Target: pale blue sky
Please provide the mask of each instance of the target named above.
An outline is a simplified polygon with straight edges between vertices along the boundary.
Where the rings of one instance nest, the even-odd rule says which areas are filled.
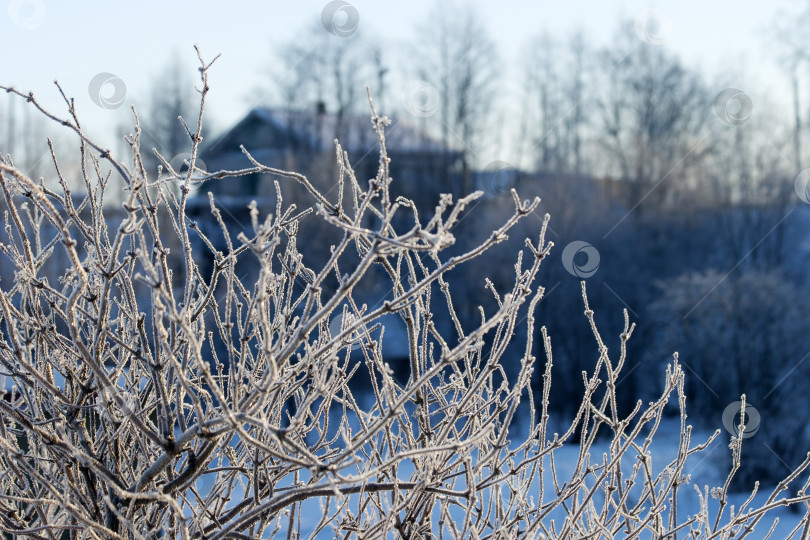
[[[210,111],[216,128],[224,128],[236,121],[254,104],[249,96],[263,80],[271,43],[293,39],[301,29],[319,20],[326,0],[301,0],[282,2],[264,2],[193,0],[124,2],[45,0],[0,0],[0,84],[13,84],[23,90],[33,90],[41,100],[61,113],[64,109],[51,82],[56,78],[76,101],[81,117],[93,132],[112,137],[112,127],[126,117],[127,106],[109,110],[95,106],[88,96],[88,82],[99,72],[112,72],[127,84],[126,104],[143,102],[152,76],[159,71],[173,50],[179,50],[191,68],[195,60],[192,46],[196,41],[207,58],[223,53],[211,75],[212,90]],[[593,45],[609,44],[620,16],[632,17],[646,8],[653,8],[668,16],[672,28],[664,46],[681,55],[685,62],[710,74],[721,72],[745,74],[737,83],[768,94],[779,103],[788,96],[787,80],[768,53],[764,32],[779,10],[796,12],[803,2],[782,0],[768,2],[720,0],[535,1],[500,0],[496,2],[475,1],[506,62],[502,75],[505,85],[516,78],[517,55],[528,40],[544,28],[560,35],[581,27]],[[429,12],[434,0],[399,2],[352,0],[364,30],[391,43],[403,43]]]

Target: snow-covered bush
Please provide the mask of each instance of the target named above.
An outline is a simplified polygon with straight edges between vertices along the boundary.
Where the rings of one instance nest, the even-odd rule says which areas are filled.
[[[805,428],[805,417],[795,412],[804,409],[810,365],[806,360],[810,350],[810,335],[806,330],[810,310],[805,301],[807,291],[786,279],[780,272],[752,270],[742,273],[725,274],[711,270],[702,273],[686,274],[660,283],[661,295],[650,310],[663,320],[670,321],[679,336],[679,353],[692,375],[693,383],[687,394],[691,406],[706,413],[705,417],[720,419],[729,404],[736,402],[742,392],[747,395],[749,405],[757,411],[756,429],[749,430],[746,453],[749,457],[738,473],[738,481],[747,486],[757,480],[770,483],[778,482],[791,467],[802,461],[810,445],[810,431]]]
[[[443,276],[497,245],[538,203],[513,196],[514,214],[474,248],[450,258],[443,257],[463,212],[480,194],[438,200],[434,216],[406,231],[389,226],[397,212],[414,212],[408,199],[390,200],[384,118],[372,108],[371,125],[380,140],[379,172],[367,184],[357,179],[339,146],[336,202],[314,188],[306,177],[254,163],[250,169],[191,175],[198,151],[210,66],[201,60],[201,110],[195,129],[188,130],[192,166],[181,176],[162,158],[167,170],[157,179],[143,168],[137,119],[128,158],[117,157],[85,135],[72,106],[66,119],[45,111],[34,96],[6,88],[81,138],[83,196],[71,193],[55,153],[50,179],[32,180],[7,156],[0,158],[0,184],[7,217],[0,251],[16,277],[0,282],[0,373],[8,390],[0,404],[0,531],[18,538],[459,538],[530,538],[735,536],[775,508],[809,500],[803,488],[796,497],[784,500],[782,484],[761,505],[727,509],[726,487],[698,489],[698,511],[678,512],[679,494],[688,489],[687,459],[707,446],[693,441],[684,410],[684,375],[676,357],[668,369],[660,399],[637,405],[628,417],[617,413],[616,386],[626,362],[626,345],[634,329],[626,313],[618,351],[607,351],[583,291],[585,320],[593,332],[595,365],[583,377],[575,421],[561,433],[551,433],[548,406],[553,372],[551,339],[532,316],[545,291],[536,280],[552,246],[544,238],[548,217],[516,256],[512,285],[506,290],[489,287],[499,306],[469,329],[454,316],[454,292]],[[306,268],[297,249],[298,223],[307,216],[279,200],[272,216],[251,209],[253,230],[232,241],[213,199],[210,218],[221,223],[228,250],[223,253],[184,212],[193,181],[223,182],[259,171],[308,188],[318,216],[342,233],[323,267]],[[395,381],[384,356],[385,321],[394,316],[406,327],[410,376]],[[664,409],[673,397],[682,409],[677,456],[660,457],[652,453]],[[360,305],[354,291],[369,276],[384,275],[393,296],[377,308]],[[520,325],[525,325],[526,344],[518,373],[508,375],[501,364],[502,353]],[[104,204],[104,191],[111,181],[123,183],[126,198],[117,210]],[[373,400],[357,400],[350,382],[365,371]],[[432,306],[446,305],[453,333],[438,331]],[[547,358],[541,384],[533,388],[531,376],[541,354]],[[575,433],[579,442],[572,461],[558,457]],[[247,278],[234,268],[248,259],[259,269]],[[211,274],[200,272],[200,259],[213,258]],[[517,414],[525,418],[523,432],[512,429]],[[742,439],[733,441],[735,473]],[[804,473],[806,460],[791,476]]]

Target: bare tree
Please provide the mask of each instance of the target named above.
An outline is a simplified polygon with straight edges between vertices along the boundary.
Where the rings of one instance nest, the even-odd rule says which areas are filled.
[[[806,27],[810,18],[810,5],[805,3],[804,9],[797,13],[780,13],[774,20],[769,42],[777,46],[769,50],[775,51],[779,63],[787,72],[790,79],[793,107],[793,145],[794,165],[797,172],[802,170],[802,137],[804,129],[801,106],[802,96],[802,82],[806,82],[806,71],[810,66],[810,53],[804,39]]]
[[[572,173],[579,176],[583,171],[583,138],[587,120],[585,115],[586,101],[586,82],[590,75],[590,61],[593,55],[586,43],[584,35],[581,31],[571,34],[566,43],[561,43],[546,31],[529,43],[523,56],[525,66],[524,101],[522,121],[521,150],[537,157],[533,166],[546,173]]]
[[[277,47],[269,73],[277,93],[277,100],[282,107],[293,110],[315,110],[318,106],[337,115],[334,137],[342,139],[348,137],[348,124],[342,121],[348,115],[358,112],[358,103],[362,103],[365,84],[369,81],[374,81],[372,87],[375,91],[384,89],[387,69],[380,45],[368,41],[360,28],[348,35],[334,35],[325,30],[320,21],[304,29],[296,39]],[[263,92],[263,100],[267,102],[267,93]]]
[[[764,103],[758,102],[759,113],[743,126],[724,126],[714,131],[713,151],[701,168],[705,182],[715,187],[715,195],[713,203],[714,214],[718,221],[715,234],[723,240],[723,251],[727,252],[729,260],[738,261],[738,270],[745,271],[752,269],[769,270],[783,267],[785,254],[793,249],[791,228],[798,225],[788,218],[794,209],[794,171],[785,156],[789,156],[793,132],[773,119],[777,115],[768,113]],[[757,133],[769,133],[768,139],[758,138]]]
[[[193,71],[182,61],[179,52],[175,51],[169,59],[152,78],[149,98],[145,107],[146,113],[141,123],[142,145],[148,150],[143,155],[149,165],[156,165],[160,162],[151,151],[153,147],[170,161],[188,150],[188,133],[181,120],[189,123],[197,116],[198,102],[191,75]],[[189,156],[183,156],[174,163],[179,168]]]
[[[604,134],[600,138],[606,151],[604,166],[608,173],[617,175],[629,183],[629,205],[634,206],[643,201],[636,209],[636,217],[641,216],[644,210],[660,206],[677,186],[677,179],[686,177],[688,172],[703,161],[711,148],[705,129],[711,113],[709,94],[700,77],[685,67],[663,48],[648,44],[636,38],[631,21],[620,25],[614,45],[602,51],[602,65],[605,72],[601,94],[597,102],[602,124],[600,130]]]
[[[0,155],[13,155],[17,160],[17,166],[31,177],[38,178],[46,166],[49,160],[49,154],[43,151],[43,145],[48,134],[47,126],[41,117],[37,116],[27,107],[9,96],[0,103]]]
[[[483,165],[481,156],[484,150],[491,112],[496,98],[498,66],[498,55],[495,43],[491,40],[481,17],[470,5],[438,1],[420,26],[413,45],[416,76],[434,86],[438,94],[438,108],[434,128],[447,148],[460,150],[463,154],[462,193],[472,192],[471,170]]]
[[[381,148],[378,175],[361,186],[338,145],[339,189],[351,192],[351,204],[332,203],[301,174],[270,168],[255,161],[245,170],[211,172],[201,178],[176,172],[162,155],[169,176],[156,180],[143,165],[137,116],[127,164],[86,136],[66,98],[71,116],[63,118],[44,110],[34,95],[11,90],[45,115],[78,135],[93,166],[82,170],[87,194],[77,206],[67,189],[57,192],[30,178],[6,157],[0,158],[0,181],[10,232],[0,248],[16,272],[14,283],[0,283],[0,367],[11,387],[0,404],[0,530],[19,538],[204,538],[208,539],[310,536],[398,538],[560,538],[625,535],[734,537],[754,528],[772,508],[808,502],[807,485],[794,497],[783,497],[784,487],[807,469],[809,457],[760,505],[726,513],[728,485],[740,463],[742,438],[732,439],[733,465],[728,481],[714,491],[721,504],[709,506],[706,486],[697,515],[678,514],[678,491],[687,482],[686,461],[709,444],[694,444],[686,421],[683,375],[675,355],[660,397],[622,417],[617,411],[616,385],[626,361],[626,344],[635,329],[625,312],[620,349],[609,355],[582,287],[585,313],[597,353],[592,373],[583,373],[582,399],[573,423],[560,434],[550,432],[548,404],[553,364],[550,336],[535,344],[534,312],[545,292],[535,281],[552,245],[544,240],[548,216],[516,256],[513,285],[503,290],[490,287],[497,304],[474,328],[463,328],[454,314],[455,294],[444,277],[488,250],[537,207],[539,200],[522,201],[513,190],[514,213],[478,246],[450,258],[444,255],[463,212],[481,193],[439,199],[435,216],[398,235],[389,225],[396,213],[413,211],[408,199],[390,200],[384,118],[372,109],[371,120]],[[213,197],[210,216],[221,225],[228,250],[221,252],[184,212],[193,181],[230,181],[257,171],[302,184],[314,198],[317,215],[343,234],[323,268],[305,268],[297,249],[297,224],[306,213],[278,201],[275,213],[263,217],[251,206],[252,231],[232,242]],[[405,327],[410,372],[403,382],[395,381],[381,352],[386,333],[385,316],[396,316]],[[666,405],[675,392],[681,411],[680,445],[675,459],[655,459],[650,451]],[[359,304],[353,291],[375,264],[382,268],[394,296],[376,309]],[[508,377],[500,362],[504,350],[522,324],[528,336],[518,372]],[[201,108],[188,142],[193,165],[199,147],[211,64],[201,58]],[[109,178],[123,182],[127,197],[116,214],[99,202]],[[580,441],[575,465],[567,468],[553,459],[576,431]],[[440,333],[433,319],[434,295],[448,306],[453,332]],[[372,401],[358,400],[350,383],[361,372],[368,376]],[[540,387],[531,386],[538,344],[547,360]],[[259,269],[249,282],[234,268],[247,258]],[[529,419],[528,433],[521,437],[510,426],[519,412]],[[199,256],[214,258],[213,275],[200,275]],[[56,257],[64,262],[52,280],[45,262]],[[604,453],[592,449],[598,434],[610,434]],[[54,152],[52,174],[61,180],[59,161]],[[322,287],[330,276],[340,283],[334,291]],[[367,215],[377,216],[375,229],[363,227]],[[342,263],[350,250],[358,255],[350,266]],[[796,528],[810,526],[810,510]],[[180,182],[178,197],[165,185]],[[179,280],[170,272],[177,260]]]

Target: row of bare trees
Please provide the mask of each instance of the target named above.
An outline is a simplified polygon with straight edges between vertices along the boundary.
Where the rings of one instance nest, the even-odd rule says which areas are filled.
[[[470,5],[437,4],[409,41],[395,47],[361,25],[345,36],[327,32],[319,20],[301,30],[294,41],[275,43],[265,61],[266,80],[249,96],[250,102],[297,110],[314,110],[318,104],[337,116],[334,137],[346,138],[350,123],[341,120],[360,111],[365,86],[369,85],[384,111],[402,116],[453,149],[462,151],[464,193],[476,188],[473,172],[496,160],[527,170],[624,179],[631,188],[625,192],[629,206],[644,201],[638,212],[677,202],[687,190],[715,203],[733,201],[754,179],[757,155],[775,148],[793,162],[777,164],[797,174],[801,163],[801,135],[804,130],[799,79],[804,60],[800,41],[786,42],[784,57],[791,61],[796,107],[793,122],[767,109],[766,100],[754,87],[723,97],[735,78],[708,77],[684,64],[666,45],[653,45],[638,38],[630,21],[621,21],[609,46],[595,46],[581,30],[562,37],[545,30],[527,44],[509,71],[481,15]],[[143,117],[145,142],[172,156],[177,155],[184,130],[166,119],[189,114],[189,85],[181,62],[174,57],[157,76]],[[726,107],[748,107],[747,117],[728,121]],[[734,174],[727,174],[729,161],[739,160],[751,155],[749,162],[736,163]],[[794,34],[783,31],[784,41]],[[757,137],[766,129],[769,137]]]
[[[802,138],[808,124],[806,107],[808,54],[800,36],[808,12],[785,13],[770,25],[777,37],[774,60],[784,66],[793,97],[792,119],[771,113],[756,88],[742,88],[740,99],[754,100],[754,114],[739,125],[731,126],[716,117],[715,100],[735,79],[708,78],[682,63],[666,46],[646,43],[635,33],[632,21],[620,21],[609,46],[596,46],[581,29],[564,36],[543,30],[524,47],[518,59],[505,59],[480,13],[468,4],[437,3],[405,43],[391,43],[361,24],[344,34],[329,33],[318,20],[300,30],[293,41],[274,43],[263,61],[264,81],[248,99],[253,103],[296,109],[314,109],[319,102],[338,117],[334,136],[343,137],[341,118],[361,112],[365,85],[369,85],[384,112],[400,114],[463,155],[465,193],[475,188],[471,172],[483,169],[495,159],[529,171],[621,177],[634,186],[627,194],[630,205],[645,199],[641,212],[656,203],[673,202],[683,189],[701,190],[702,196],[729,200],[740,195],[734,192],[754,176],[746,169],[722,179],[728,161],[755,154],[774,143],[788,160],[793,175],[802,169]],[[150,95],[140,96],[145,148],[155,147],[172,158],[180,153],[185,132],[175,119],[193,116],[193,70],[174,53],[164,66],[153,71]],[[25,112],[8,102],[2,104],[6,140],[0,140],[4,151],[14,150],[15,141],[38,136],[36,124],[21,117]],[[752,132],[765,130],[769,136],[752,138]],[[757,166],[753,163],[740,163],[738,170]]]

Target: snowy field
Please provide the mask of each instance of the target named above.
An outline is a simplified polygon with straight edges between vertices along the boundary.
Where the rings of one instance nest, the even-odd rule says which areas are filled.
[[[686,462],[685,471],[690,476],[689,483],[679,489],[677,513],[679,524],[698,512],[700,503],[695,486],[705,493],[707,485],[710,493],[713,488],[722,486],[730,467],[729,436],[724,430],[711,446],[704,451],[690,457]],[[757,525],[754,531],[746,537],[753,540],[767,538],[771,526],[775,526],[769,538],[776,540],[789,540],[802,538],[800,530],[791,535],[801,520],[802,510],[794,511],[781,507],[769,512]],[[657,475],[660,470],[677,457],[680,420],[676,418],[668,418],[663,420],[651,446],[653,473]],[[309,499],[301,504],[297,511],[297,519],[301,527],[301,537],[322,540],[334,538],[334,533],[329,526],[316,535],[312,534],[327,510],[324,506],[325,499]],[[558,480],[560,484],[566,481],[576,466],[579,450],[579,445],[567,444],[554,452]],[[721,523],[728,523],[730,512],[740,513],[740,506],[750,496],[750,492],[731,493]],[[762,507],[774,486],[761,486],[757,494],[745,509]],[[214,487],[214,475],[203,475],[196,484],[199,494],[204,498]],[[596,441],[592,447],[591,462],[601,461],[603,452],[608,452],[609,441]],[[414,469],[412,462],[405,459],[398,468],[399,478],[404,481],[412,480]],[[236,486],[229,507],[236,505],[242,498],[249,480],[245,477],[242,484]],[[553,519],[558,530],[565,514],[561,511],[552,513],[543,521],[549,529]],[[711,436],[709,432],[694,431],[692,435],[691,446],[695,446],[706,441]],[[626,455],[623,467],[625,475],[629,474],[636,458],[636,453],[631,451]],[[263,538],[286,538],[287,531],[286,524],[282,518],[282,527],[274,537],[268,532]],[[711,519],[716,516],[718,501],[710,496],[709,501]],[[546,503],[553,485],[550,473],[546,470]],[[291,482],[282,482],[276,487],[280,491]],[[9,389],[11,385],[9,379],[3,377],[4,386]],[[306,481],[306,471],[300,474],[300,482]],[[336,510],[334,502],[328,510],[333,514]],[[535,485],[532,492],[539,494],[539,485]],[[745,441],[743,447],[743,462],[745,459]],[[548,469],[549,462],[547,457],[544,463]],[[226,458],[221,465],[229,465]],[[463,485],[457,485],[455,489],[463,489]],[[687,537],[685,530],[679,537]],[[358,429],[360,425],[354,425],[352,429]],[[777,498],[782,498],[787,494],[783,493]],[[598,498],[595,503],[600,508]]]
[[[686,462],[686,472],[690,477],[690,482],[679,489],[677,516],[679,524],[698,512],[700,503],[694,486],[699,486],[701,492],[723,485],[730,465],[727,448],[728,437],[724,432],[705,452],[693,456]],[[801,519],[802,512],[792,512],[784,508],[778,508],[768,513],[757,525],[753,532],[745,537],[753,540],[766,538],[770,529],[774,528],[769,538],[776,540],[801,539],[801,530],[791,535]],[[676,458],[678,451],[679,419],[665,419],[662,423],[652,445],[653,470],[655,475],[667,464]],[[301,504],[297,511],[297,519],[300,523],[301,538],[324,540],[334,538],[334,533],[330,527],[313,536],[313,532],[326,512],[333,513],[337,510],[333,502],[327,510],[324,499],[311,499]],[[557,450],[555,456],[559,483],[565,482],[576,465],[579,451],[579,445],[568,444]],[[737,513],[751,493],[731,493],[720,525],[728,522],[730,511]],[[745,509],[757,508],[765,502],[771,492],[772,486],[763,486]],[[401,481],[411,480],[414,470],[411,461],[403,461],[398,469]],[[592,461],[601,460],[602,452],[608,452],[608,442],[600,441],[592,446]],[[564,518],[564,512],[553,512],[543,521],[549,529],[553,519],[558,530]],[[212,488],[211,481],[203,477],[197,484],[200,494],[204,496]],[[692,447],[705,441],[711,435],[706,432],[699,432],[692,435]],[[286,522],[282,519],[282,526],[274,536],[267,532],[264,538],[286,538],[287,533]],[[630,473],[636,455],[630,452],[625,459],[625,472]],[[711,520],[716,516],[718,501],[710,496],[709,500]],[[551,490],[551,476],[546,471],[547,492]],[[687,538],[689,534],[684,530],[679,534],[679,538]],[[239,503],[240,497],[234,497],[233,504]],[[350,509],[357,498],[351,497]],[[305,480],[305,474],[301,474],[301,481]],[[663,515],[668,518],[668,509]],[[463,489],[463,485],[455,488]],[[463,515],[459,510],[459,518]]]

